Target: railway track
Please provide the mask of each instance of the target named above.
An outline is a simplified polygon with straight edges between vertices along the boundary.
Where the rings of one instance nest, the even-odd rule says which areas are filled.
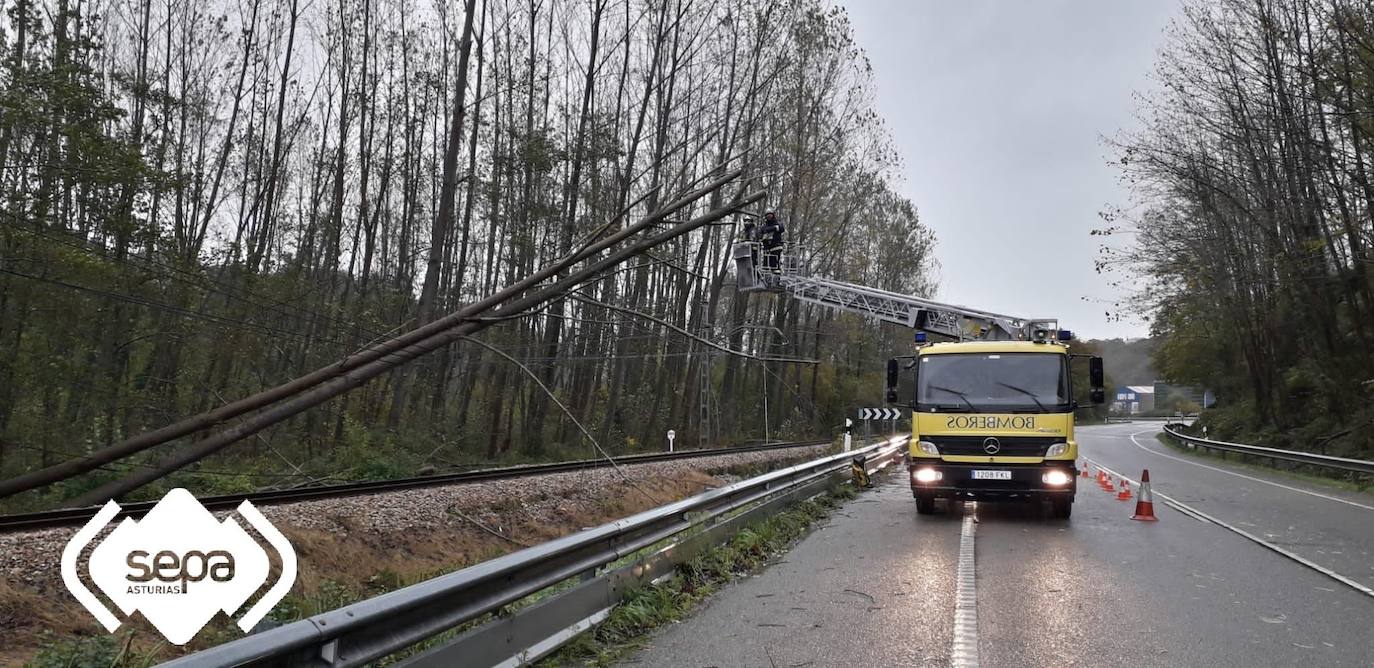
[[[255,505],[285,503],[324,498],[334,498],[439,486],[496,480],[605,467],[612,465],[605,459],[588,459],[467,471],[388,480],[367,481],[230,495],[201,497],[199,501],[209,510],[231,510],[247,499]],[[0,532],[28,530],[80,525],[88,521],[99,510],[98,506],[0,515]],[[689,459],[746,452],[753,452],[825,445],[829,440],[806,441],[679,451],[670,453],[650,453],[617,457],[614,462],[621,465]],[[140,517],[155,505],[155,501],[123,503],[117,518]]]

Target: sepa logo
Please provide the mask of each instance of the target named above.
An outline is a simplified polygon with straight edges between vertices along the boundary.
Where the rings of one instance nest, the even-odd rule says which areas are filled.
[[[173,489],[139,521],[127,517],[91,551],[88,567],[91,581],[128,617],[137,610],[172,643],[183,646],[221,610],[232,617],[267,581],[269,574],[269,555],[232,517],[220,522],[184,488]],[[244,500],[236,510],[281,556],[282,576],[237,622],[241,629],[249,632],[286,594],[296,578],[296,555],[288,540],[250,503]],[[112,633],[121,622],[78,577],[77,558],[121,508],[111,500],[66,544],[61,561],[63,581],[75,597]]]

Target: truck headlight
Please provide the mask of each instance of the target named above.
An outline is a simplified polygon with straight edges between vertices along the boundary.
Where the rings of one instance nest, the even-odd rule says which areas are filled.
[[[931,455],[938,455],[940,454],[937,446],[932,442],[924,440],[917,441],[917,447],[920,452]]]
[[[1046,485],[1057,486],[1067,485],[1073,478],[1065,472],[1060,470],[1052,470],[1042,475],[1042,480]]]
[[[914,480],[919,483],[929,483],[937,481],[942,478],[941,472],[931,468],[922,468],[916,470],[912,475]]]
[[[1045,457],[1053,457],[1065,454],[1068,450],[1068,444],[1065,442],[1061,442],[1050,445],[1046,452]]]

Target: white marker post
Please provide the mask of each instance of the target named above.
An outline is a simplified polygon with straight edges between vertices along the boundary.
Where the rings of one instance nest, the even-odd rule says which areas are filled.
[[[668,445],[668,450],[670,453],[674,451],[674,441],[676,434],[675,430],[670,429],[667,433]]]
[[[845,423],[844,442],[843,451],[848,453],[851,449],[851,436],[852,420],[849,418],[845,418]]]

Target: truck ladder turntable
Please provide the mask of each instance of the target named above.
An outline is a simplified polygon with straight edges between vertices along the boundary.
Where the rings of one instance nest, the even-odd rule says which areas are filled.
[[[1052,332],[1057,331],[1057,319],[1029,319],[941,303],[922,298],[810,275],[797,253],[784,251],[777,256],[777,268],[760,266],[765,259],[765,252],[757,242],[735,242],[732,255],[736,266],[737,289],[741,292],[771,292],[789,295],[800,300],[959,340],[1031,340],[1037,330]]]

